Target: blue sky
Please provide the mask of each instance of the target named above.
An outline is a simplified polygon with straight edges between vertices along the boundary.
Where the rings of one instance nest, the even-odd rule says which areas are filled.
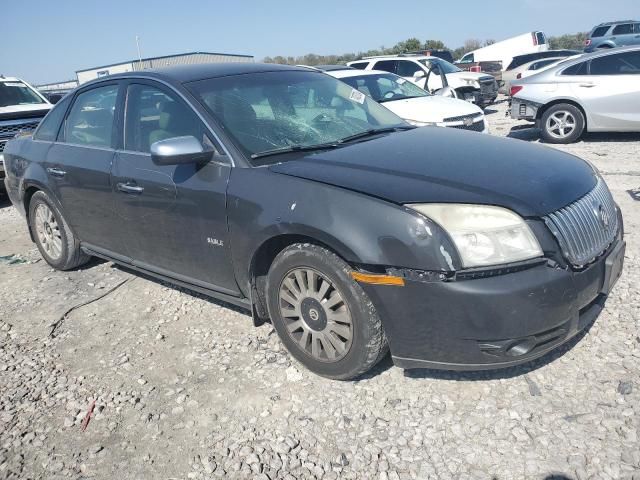
[[[400,1],[296,0],[238,0],[234,1],[178,0],[114,0],[98,2],[94,0],[31,0],[27,2],[9,1],[3,4],[2,25],[3,44],[0,50],[0,74],[18,76],[36,84],[75,78],[75,70],[137,58],[135,36],[139,35],[143,58],[190,51],[207,51],[252,54],[260,61],[264,56],[343,53],[392,45],[401,40],[414,36],[422,40],[438,38],[454,49],[470,38],[498,40],[527,31],[541,30],[550,35],[590,30],[595,24],[605,21],[640,17],[637,0],[521,0],[404,0]]]

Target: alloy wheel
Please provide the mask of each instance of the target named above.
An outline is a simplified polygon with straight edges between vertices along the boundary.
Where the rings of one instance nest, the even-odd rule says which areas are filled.
[[[35,214],[36,235],[43,249],[52,260],[58,260],[62,254],[62,237],[59,226],[51,209],[45,204],[41,203],[36,207]]]
[[[574,131],[576,127],[576,120],[572,113],[565,110],[559,110],[548,117],[546,124],[546,129],[551,136],[558,139],[564,139],[570,136]]]
[[[299,348],[314,359],[325,362],[335,362],[345,357],[349,351],[353,340],[354,330],[352,318],[348,307],[340,291],[324,276],[314,269],[305,267],[292,269],[286,275],[280,285],[279,292],[279,300],[280,312],[289,336],[298,344]]]

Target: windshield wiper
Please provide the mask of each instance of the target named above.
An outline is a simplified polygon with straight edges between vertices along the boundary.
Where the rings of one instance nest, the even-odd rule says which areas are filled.
[[[293,145],[285,147],[255,153],[251,155],[251,159],[255,159],[273,155],[301,151],[309,151],[329,149],[336,148],[339,146],[337,143],[325,143],[327,144],[307,145]]]
[[[342,144],[351,141],[379,134],[386,133],[394,132],[400,130],[411,130],[417,127],[410,125],[400,125],[400,126],[380,128],[376,129],[369,129],[359,133],[342,138],[336,143]]]

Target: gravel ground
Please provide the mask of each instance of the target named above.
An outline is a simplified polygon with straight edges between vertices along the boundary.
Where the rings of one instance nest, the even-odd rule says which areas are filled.
[[[232,307],[130,273],[107,262],[94,261],[78,271],[56,272],[47,266],[29,240],[23,220],[4,199],[0,204],[0,478],[260,478],[494,479],[553,478],[588,479],[640,479],[640,354],[639,205],[627,191],[640,187],[640,167],[637,156],[640,135],[592,135],[576,145],[558,147],[588,159],[602,171],[624,213],[627,243],[626,269],[599,319],[584,336],[532,364],[496,372],[448,373],[426,370],[406,371],[393,367],[388,357],[371,374],[356,382],[332,382],[313,375],[296,365],[282,347],[270,325],[254,328],[248,315]],[[536,131],[504,117],[505,102],[488,109],[492,133],[537,142]],[[94,401],[93,416],[83,432],[81,423]]]

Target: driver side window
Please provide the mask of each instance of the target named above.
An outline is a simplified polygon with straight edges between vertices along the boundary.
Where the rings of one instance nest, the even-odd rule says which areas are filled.
[[[163,140],[183,136],[192,136],[199,140],[205,148],[213,146],[201,121],[189,106],[173,96],[153,86],[140,84],[131,84],[128,89],[125,134],[125,149],[131,151],[149,153],[151,144]]]

